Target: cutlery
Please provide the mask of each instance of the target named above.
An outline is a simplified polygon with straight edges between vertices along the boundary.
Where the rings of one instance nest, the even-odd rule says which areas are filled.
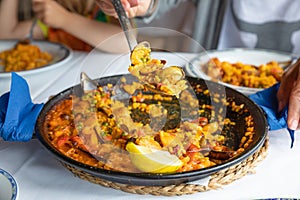
[[[282,68],[284,71],[287,71],[288,68],[295,63],[298,59],[297,57],[293,57],[289,60],[285,61],[278,61],[278,63]]]
[[[83,93],[87,92],[85,91],[96,90],[98,87],[98,83],[90,78],[85,72],[81,72],[80,77],[80,82],[82,90]]]
[[[19,40],[15,45],[15,47],[19,44],[30,44],[32,42],[33,38],[33,30],[37,22],[37,18],[34,18],[33,22],[30,28],[30,30],[28,36],[27,36],[23,39]],[[3,72],[4,70],[4,64],[0,59],[0,72]]]
[[[131,52],[133,52],[134,48],[138,46],[137,40],[134,33],[132,26],[128,17],[125,11],[121,2],[121,0],[112,0],[112,3],[116,12],[118,16],[119,21],[124,32],[129,46]],[[165,95],[176,95],[177,97],[177,94],[170,94],[159,89],[157,87],[145,80],[142,81],[142,82],[149,90]],[[140,43],[140,45],[143,45],[147,43],[145,43]],[[150,49],[150,44],[149,47]]]
[[[131,23],[122,5],[121,0],[112,0],[112,3],[116,12],[117,13],[120,24],[125,34],[130,50],[131,51],[133,50],[136,45],[137,47],[137,40],[134,33]]]
[[[80,77],[80,83],[81,89],[78,94],[80,96],[81,96],[87,92],[89,91],[96,90],[98,89],[99,85],[96,81],[90,78],[85,72],[81,72]],[[129,99],[130,97],[130,95],[123,91],[120,87],[120,85],[116,84],[113,89],[114,93],[115,94],[110,97],[114,100],[120,100]],[[110,90],[108,87],[103,85],[102,87],[104,92],[109,92]]]
[[[37,18],[34,18],[33,22],[31,26],[28,38],[30,42],[33,40],[33,32],[34,28],[37,23]]]
[[[32,42],[33,38],[33,31],[35,26],[37,22],[37,18],[34,18],[33,22],[30,28],[29,33],[24,39],[20,40],[17,44],[30,44]]]

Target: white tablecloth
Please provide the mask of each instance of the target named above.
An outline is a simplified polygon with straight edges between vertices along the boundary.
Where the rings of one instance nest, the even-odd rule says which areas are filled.
[[[13,175],[17,182],[19,187],[19,200],[64,200],[69,199],[76,200],[89,199],[87,200],[100,199],[136,199],[140,198],[147,199],[170,199],[170,197],[131,194],[94,184],[76,177],[58,162],[40,143],[36,138],[28,142],[10,142],[0,141],[0,167],[9,172]],[[290,138],[287,130],[277,130],[269,133],[270,144],[267,157],[255,168],[256,173],[248,175],[230,184],[225,186],[221,189],[198,193],[190,195],[175,196],[171,199],[244,199],[286,197],[293,198],[300,198],[300,184],[298,184],[300,177],[300,138],[296,133],[294,147],[290,149]],[[45,102],[51,96],[79,82],[79,75],[80,71],[84,71],[93,78],[106,75],[126,73],[129,62],[127,55],[124,56],[105,54],[95,51],[87,55],[79,52],[74,52],[74,59],[67,73],[57,74],[57,77],[53,77],[53,81],[44,87],[43,91],[40,90],[32,91],[32,97],[35,102]],[[182,54],[178,54],[176,59],[170,58],[166,55],[161,55],[168,61],[172,61],[167,65],[177,64],[178,66],[194,55]]]

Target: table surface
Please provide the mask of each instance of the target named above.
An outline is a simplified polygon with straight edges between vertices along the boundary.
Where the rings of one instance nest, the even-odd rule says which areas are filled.
[[[135,199],[139,198],[148,199],[169,199],[169,197],[132,194],[94,184],[76,177],[48,152],[43,147],[37,139],[33,139],[28,142],[8,142],[0,140],[0,167],[13,175],[17,182],[19,187],[19,200],[50,199],[62,200],[71,199],[75,200],[90,199],[104,199],[108,198],[117,199]],[[290,149],[290,138],[287,130],[280,130],[269,132],[269,145],[267,157],[254,169],[256,173],[247,175],[219,189],[189,195],[175,196],[171,199],[247,199],[270,198],[300,198],[300,184],[296,184],[300,181],[300,173],[299,169],[300,163],[300,140],[296,132],[294,147]],[[74,52],[74,57],[67,71],[60,73],[49,82],[41,87],[37,87],[31,83],[30,87],[40,89],[31,89],[31,95],[35,103],[46,102],[49,97],[58,93],[79,82],[79,75],[81,71],[85,71],[91,78],[95,78],[109,75],[127,73],[127,67],[130,63],[127,55],[120,55],[106,54],[95,50],[88,54],[81,52]],[[168,61],[167,65],[182,65],[188,60],[195,55],[182,53],[174,54],[170,55],[166,53],[152,54],[157,59],[160,55]]]

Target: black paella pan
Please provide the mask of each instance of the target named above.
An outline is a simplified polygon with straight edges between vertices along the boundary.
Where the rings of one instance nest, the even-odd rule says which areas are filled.
[[[65,90],[50,99],[43,108],[38,118],[35,129],[37,137],[44,147],[54,156],[63,163],[82,171],[105,180],[132,185],[161,186],[177,184],[197,180],[208,176],[221,170],[241,162],[246,159],[259,149],[263,144],[266,138],[268,130],[268,125],[263,112],[257,105],[246,96],[232,89],[213,82],[204,80],[199,78],[187,77],[186,78],[192,87],[199,86],[204,89],[208,89],[212,93],[224,93],[227,100],[233,101],[238,105],[242,103],[249,114],[253,116],[255,133],[249,146],[241,153],[233,158],[214,166],[192,171],[168,174],[138,173],[131,173],[102,169],[93,167],[74,160],[64,155],[60,152],[50,143],[43,125],[47,112],[60,101],[67,98],[74,93],[80,93],[81,89],[80,84]],[[227,145],[232,148],[237,149],[245,132],[245,123],[242,117],[227,109],[226,116],[236,123],[234,134],[230,133]],[[95,80],[101,85],[105,85],[109,83],[116,84],[123,75],[114,76],[105,77]],[[204,100],[206,104],[212,101],[200,95],[198,97],[200,102]]]

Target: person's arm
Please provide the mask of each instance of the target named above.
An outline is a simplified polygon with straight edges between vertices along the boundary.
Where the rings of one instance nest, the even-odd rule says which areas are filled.
[[[299,71],[300,63],[300,59],[298,59],[298,61],[285,72],[282,78],[281,82],[280,87],[277,94],[278,104],[278,109],[279,111],[283,110],[288,104],[288,118],[287,122],[288,126],[291,130],[295,130],[299,128],[300,128],[299,124],[300,118],[300,69]]]
[[[29,20],[20,22],[18,20],[18,0],[1,0],[0,3],[0,39],[22,39],[28,36],[33,20]],[[36,27],[35,26],[34,34],[35,38],[39,39],[43,38],[41,31]]]
[[[121,27],[111,24],[97,21],[88,19],[80,15],[73,13],[69,13],[68,17],[65,17],[64,24],[61,28],[67,32],[73,35],[89,44],[101,50],[111,52],[129,52],[129,47],[126,39]]]
[[[75,13],[72,13],[68,11],[55,1],[51,0],[33,0],[33,9],[36,14],[37,18],[50,27],[61,29],[71,34],[85,42],[93,46],[105,51],[114,52],[124,52],[129,51],[129,48],[127,42],[120,26],[115,25],[97,21],[88,18]],[[114,36],[109,42],[103,42],[106,40]]]

